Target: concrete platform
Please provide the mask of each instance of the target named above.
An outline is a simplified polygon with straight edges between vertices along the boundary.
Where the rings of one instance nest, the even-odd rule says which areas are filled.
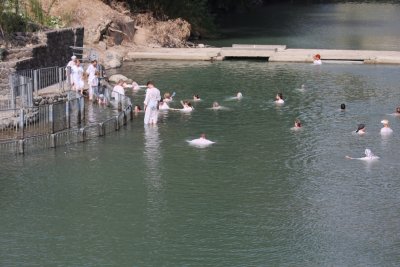
[[[234,44],[232,47],[212,48],[142,48],[128,53],[125,60],[148,59],[181,60],[219,60],[239,58],[256,59],[264,59],[271,62],[299,62],[312,63],[314,54],[321,54],[321,61],[336,63],[344,62],[348,63],[385,64],[400,64],[400,51],[383,51],[361,50],[340,50],[318,49],[288,49],[283,45],[238,45]]]

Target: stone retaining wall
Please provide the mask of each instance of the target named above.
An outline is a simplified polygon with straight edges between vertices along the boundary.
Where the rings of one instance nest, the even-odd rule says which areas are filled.
[[[17,49],[11,49],[6,53],[8,53],[3,62],[0,62],[0,97],[9,94],[9,75],[15,71],[29,69],[34,69],[57,66],[62,66],[67,64],[72,54],[71,46],[83,47],[84,28],[68,28],[66,29],[48,31],[43,33],[42,43],[34,46]]]

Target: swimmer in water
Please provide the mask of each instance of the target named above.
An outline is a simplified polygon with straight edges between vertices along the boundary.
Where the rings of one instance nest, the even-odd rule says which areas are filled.
[[[365,130],[365,124],[358,124],[357,130],[354,132],[357,133],[359,135],[364,135],[366,133]]]
[[[230,110],[226,107],[222,106],[216,101],[214,101],[211,108],[208,109],[217,110]]]
[[[107,101],[104,95],[105,94],[100,94],[98,98],[98,104],[107,104]]]
[[[237,99],[239,100],[243,98],[243,96],[241,92],[238,92],[236,96],[236,100]]]
[[[291,128],[291,130],[296,130],[294,131],[300,130],[302,129],[302,125],[300,120],[297,118],[294,123],[294,127]]]
[[[389,114],[387,115],[400,116],[400,106],[398,106],[395,111],[395,113]]]
[[[211,141],[207,139],[206,138],[205,133],[201,134],[200,138],[191,140],[192,141],[186,141],[191,145],[196,147],[203,148],[209,146],[215,143],[216,142]]]
[[[163,101],[167,103],[173,101],[173,98],[169,92],[165,92],[167,93],[164,93],[164,97]]]
[[[194,110],[194,108],[193,108],[191,103],[188,101],[182,101],[180,102],[183,108],[182,109],[178,109],[170,108],[170,110],[172,110],[184,112],[190,112]]]
[[[201,101],[200,97],[197,93],[196,95],[193,95],[193,101],[197,102],[195,101]]]
[[[389,135],[393,133],[393,131],[389,126],[389,121],[385,119],[380,122],[383,124],[383,128],[381,128],[380,133],[381,135],[386,136],[384,135]]]
[[[317,54],[313,56],[313,64],[316,65],[321,65],[322,63],[320,54]]]
[[[301,92],[305,92],[306,91],[304,83],[303,85],[302,83],[301,88],[296,89]]]
[[[139,106],[141,105],[135,105],[134,110],[135,113],[138,113],[142,111],[141,107]]]
[[[346,107],[346,106],[343,102],[340,106],[340,110],[343,111],[345,111]]]
[[[294,127],[297,128],[301,128],[302,126],[301,121],[298,119],[296,119],[294,123]]]
[[[365,157],[357,158],[353,158],[349,156],[345,156],[346,159],[354,159],[358,160],[369,161],[378,160],[379,158],[379,157],[374,155],[371,151],[370,149],[365,149],[365,155],[366,155]]]
[[[281,93],[277,93],[276,97],[275,98],[275,103],[278,104],[283,104],[284,102],[283,98],[283,94]]]
[[[137,82],[133,81],[131,85],[132,89],[135,91],[136,91],[140,89],[140,87]]]
[[[159,105],[159,110],[169,110],[170,108],[167,103],[162,100],[160,100]]]

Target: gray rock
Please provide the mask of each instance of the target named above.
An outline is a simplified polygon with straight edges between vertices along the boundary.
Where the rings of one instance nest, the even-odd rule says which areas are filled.
[[[129,80],[126,76],[119,74],[115,74],[109,77],[109,81],[112,82],[116,83],[121,79],[126,82],[130,82],[127,80]]]

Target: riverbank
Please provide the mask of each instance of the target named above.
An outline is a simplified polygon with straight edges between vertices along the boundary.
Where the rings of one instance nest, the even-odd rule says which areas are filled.
[[[385,51],[363,50],[344,50],[322,49],[289,49],[282,45],[234,45],[231,47],[209,48],[150,48],[146,47],[138,48],[133,51],[128,52],[123,60],[127,61],[147,59],[172,60],[202,60],[207,61],[233,59],[264,59],[270,62],[299,62],[297,63],[313,62],[313,55],[320,54],[323,62],[341,62],[375,64],[400,64],[400,51]]]

